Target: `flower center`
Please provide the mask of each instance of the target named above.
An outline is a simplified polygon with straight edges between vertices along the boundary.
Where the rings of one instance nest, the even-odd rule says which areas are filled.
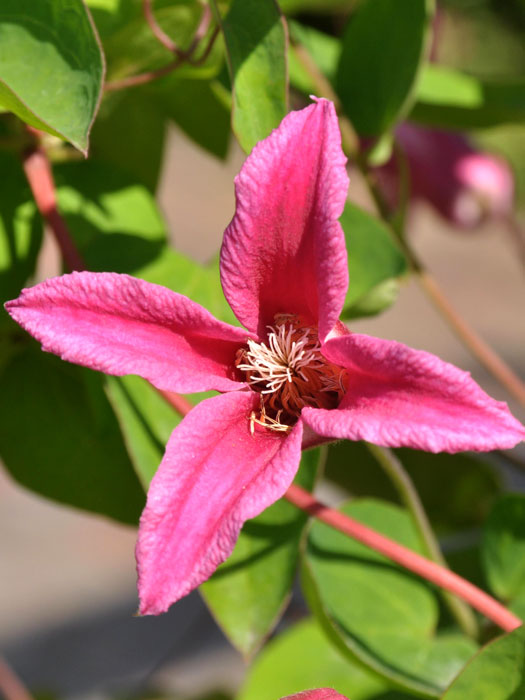
[[[302,409],[307,406],[328,409],[337,407],[346,389],[347,372],[340,367],[331,364],[322,356],[316,328],[304,326],[296,315],[278,314],[274,317],[275,326],[268,326],[268,343],[258,343],[249,339],[246,347],[240,349],[237,354],[236,366],[244,375],[252,389],[260,394],[260,408],[258,412],[253,412],[250,418],[250,426],[253,434],[255,423],[274,431],[288,432],[297,421]]]

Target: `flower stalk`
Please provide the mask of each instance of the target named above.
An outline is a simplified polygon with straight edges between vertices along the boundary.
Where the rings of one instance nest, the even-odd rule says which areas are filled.
[[[448,565],[443,555],[418,493],[409,475],[398,458],[390,449],[381,447],[371,444],[367,444],[368,449],[382,468],[396,489],[402,502],[410,513],[421,538],[427,557],[441,567],[448,568]],[[449,610],[462,630],[469,636],[475,639],[480,634],[476,619],[468,605],[458,597],[443,589],[442,592],[443,598]]]
[[[348,516],[328,507],[319,501],[311,494],[295,484],[291,484],[284,496],[292,504],[328,525],[390,559],[397,564],[461,598],[505,631],[510,632],[523,624],[521,620],[488,594],[455,573],[412,551]]]

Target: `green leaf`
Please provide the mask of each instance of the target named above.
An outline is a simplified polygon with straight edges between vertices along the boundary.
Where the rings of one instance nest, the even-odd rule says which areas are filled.
[[[406,114],[411,104],[413,90],[421,62],[425,55],[433,6],[431,0],[364,0],[351,18],[343,38],[343,48],[337,72],[336,88],[346,112],[359,134],[366,136],[378,136],[390,128]]]
[[[306,593],[313,607],[333,641],[342,650],[401,687],[426,697],[437,697],[476,649],[469,639],[456,634],[436,635],[438,611],[436,598],[427,585],[379,554],[319,522],[314,522],[308,541],[305,572]],[[344,505],[341,511],[417,552],[422,552],[419,537],[408,513],[397,507],[380,501],[364,500]]]
[[[163,457],[166,444],[175,426],[180,422],[181,418],[152,385],[137,376],[130,375],[122,377],[106,376],[107,393],[119,422],[127,448],[134,465],[137,476],[146,491]]]
[[[175,74],[155,84],[154,95],[159,102],[166,116],[173,120],[193,141],[217,157],[224,159],[227,153],[230,139],[230,120],[231,96],[221,83],[217,80],[208,81],[200,79],[182,79]]]
[[[328,641],[313,619],[306,619],[287,630],[265,647],[249,671],[245,682],[238,696],[238,700],[264,700],[281,698],[307,688],[322,687],[334,687],[339,692],[352,700],[407,700],[414,696],[390,690],[388,685],[358,664],[345,659]]]
[[[204,306],[214,315],[226,321],[238,324],[222,293],[217,260],[205,267],[167,247],[165,226],[151,192],[126,173],[102,163],[89,161],[82,163],[69,163],[56,166],[57,189],[60,209],[66,219],[70,231],[89,269],[96,271],[112,271],[131,274],[148,281],[163,285],[187,296]]]
[[[81,151],[87,153],[89,131],[96,113],[101,93],[104,71],[102,53],[88,13],[81,0],[57,0],[42,2],[31,0],[3,0],[0,12],[0,103],[29,124],[69,141]]]
[[[520,700],[525,697],[525,627],[520,627],[512,632],[496,639],[482,649],[472,660],[453,682],[443,696],[441,700]]]
[[[301,536],[307,520],[307,515],[282,499],[244,525],[232,555],[200,589],[215,618],[234,646],[246,657],[251,657],[259,648],[278,622],[288,601],[296,570]],[[308,490],[312,488],[322,452],[318,449],[303,453],[300,470],[295,481]]]
[[[248,153],[257,142],[267,137],[271,130],[277,127],[287,112],[287,79],[286,56],[287,39],[284,21],[275,0],[233,0],[227,16],[221,20],[233,90],[232,127],[243,149]]]
[[[20,165],[19,161],[9,154],[1,152],[0,157],[0,180],[2,184],[0,191],[0,308],[6,300],[16,297],[34,271],[42,237],[42,225]],[[0,328],[4,327],[8,320],[7,312],[0,311]]]
[[[429,126],[457,129],[469,129],[495,126],[500,124],[525,122],[525,79],[515,78],[505,80],[483,79],[443,66],[429,64],[423,69],[416,93],[416,102],[409,116],[410,119]]]
[[[96,161],[109,164],[127,172],[137,180],[144,183],[152,192],[156,191],[164,151],[166,131],[167,117],[145,89],[135,88],[114,93],[105,99],[93,128],[90,141],[90,157]]]
[[[525,495],[516,493],[504,495],[497,501],[485,525],[482,552],[482,558],[488,582],[492,590],[501,598],[510,600],[521,594],[525,594]]]
[[[359,314],[359,302],[366,302],[366,298],[377,287],[406,273],[407,265],[405,257],[393,240],[385,225],[373,216],[347,201],[340,222],[344,230],[347,247],[350,284],[346,298],[342,318],[346,320],[362,314],[362,306]],[[375,314],[394,300],[391,294],[380,298],[379,303],[370,304],[369,308]]]
[[[3,372],[0,396],[0,454],[7,469],[18,482],[37,493],[65,504],[104,515],[125,523],[136,524],[145,501],[145,496],[123,444],[118,424],[104,393],[102,375],[64,362],[50,354],[44,353],[33,342],[26,341]]]
[[[174,58],[172,53],[158,41],[144,17],[141,1],[130,0],[126,3],[122,3],[118,13],[113,13],[113,22],[105,13],[103,25],[102,41],[107,62],[107,80],[111,82],[165,66],[172,62]],[[182,49],[188,48],[199,23],[202,9],[198,3],[191,0],[166,0],[154,3],[154,12],[156,21],[166,34]],[[184,74],[201,73],[208,69],[202,66],[195,68],[182,64],[176,71]],[[213,72],[217,71],[217,57],[215,52],[207,61],[214,61]]]
[[[340,58],[342,47],[341,41],[334,37],[309,26],[303,25],[296,21],[289,21],[289,30],[291,38],[303,46],[319,69],[332,84],[335,82],[337,68]],[[308,95],[316,93],[316,87],[310,75],[297,57],[292,43],[289,52],[289,67],[290,83],[297,89]]]
[[[481,527],[485,521],[501,488],[498,472],[486,458],[472,454],[436,454],[404,448],[394,450],[413,482],[434,527],[442,534]],[[326,477],[344,489],[350,495],[357,497],[368,496],[398,502],[398,495],[391,482],[363,442],[342,441],[330,446],[326,464]]]

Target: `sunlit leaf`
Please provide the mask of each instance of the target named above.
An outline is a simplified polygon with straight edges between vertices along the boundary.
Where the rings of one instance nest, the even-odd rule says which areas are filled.
[[[0,9],[0,104],[33,126],[66,139],[83,152],[87,152],[89,131],[95,115],[100,97],[104,71],[102,54],[89,16],[81,0],[55,0],[44,2],[29,0],[3,0]]]

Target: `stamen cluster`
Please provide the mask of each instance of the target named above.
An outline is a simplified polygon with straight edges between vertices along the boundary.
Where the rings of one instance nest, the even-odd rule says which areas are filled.
[[[246,347],[238,351],[236,367],[245,374],[249,386],[261,395],[260,411],[251,415],[251,431],[256,423],[275,431],[287,432],[296,421],[304,407],[333,408],[337,406],[345,390],[346,370],[327,362],[321,353],[321,348],[316,328],[304,326],[296,315],[278,314],[275,318],[275,326],[268,326],[267,344],[249,340]]]

